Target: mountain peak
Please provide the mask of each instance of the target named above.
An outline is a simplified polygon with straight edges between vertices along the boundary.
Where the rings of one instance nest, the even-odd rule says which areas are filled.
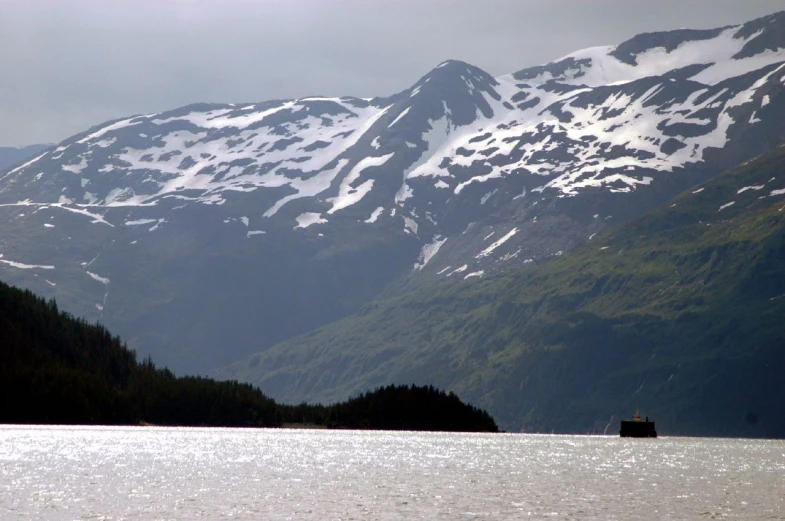
[[[707,85],[715,85],[732,77],[737,77],[773,64],[785,62],[785,11],[739,25],[704,30],[682,29],[639,34],[616,46],[603,46],[583,49],[550,63],[521,70],[511,75],[515,80],[534,85],[563,84],[591,87],[618,85],[654,76],[664,76],[670,72],[691,67],[692,74],[685,78]]]
[[[736,59],[742,59],[762,55],[767,52],[771,52],[776,53],[785,49],[785,10],[749,22],[742,25],[736,34],[736,38],[743,38],[748,40],[743,49],[733,57]]]
[[[620,44],[608,54],[626,64],[633,66],[638,65],[638,57],[644,53],[656,49],[662,49],[666,53],[670,53],[688,42],[696,42],[714,39],[729,27],[724,27],[707,30],[681,29],[657,32],[651,32],[639,34]]]
[[[497,80],[491,75],[480,68],[460,60],[450,59],[439,64],[422,78],[415,87],[429,81],[433,81],[439,84],[453,81],[462,77],[469,87],[481,90],[486,90],[498,84]]]
[[[462,61],[450,59],[441,63],[417,81],[408,92],[413,103],[425,109],[429,117],[436,119],[448,113],[452,125],[457,126],[466,125],[475,121],[479,112],[485,117],[491,117],[494,113],[492,106],[503,97],[495,90],[500,84],[493,76],[477,67]]]

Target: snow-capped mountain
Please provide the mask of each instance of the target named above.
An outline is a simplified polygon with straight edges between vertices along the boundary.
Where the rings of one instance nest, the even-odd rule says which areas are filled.
[[[785,141],[785,12],[740,25],[705,31],[684,30],[640,35],[617,46],[582,50],[551,63],[496,78],[461,61],[445,61],[410,88],[388,98],[310,98],[242,104],[193,105],[162,113],[135,116],[101,125],[69,139],[0,176],[0,202],[4,239],[0,249],[0,277],[57,298],[69,311],[104,321],[136,348],[178,368],[201,371],[349,314],[395,280],[417,281],[429,277],[477,278],[567,250],[610,224],[630,220],[686,188]]]

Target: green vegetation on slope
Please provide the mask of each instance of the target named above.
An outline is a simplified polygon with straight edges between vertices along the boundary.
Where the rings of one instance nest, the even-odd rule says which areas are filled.
[[[235,382],[218,382],[205,378],[176,378],[169,370],[156,368],[149,359],[139,363],[133,353],[101,326],[89,324],[60,312],[54,300],[47,302],[31,293],[0,284],[0,359],[0,393],[3,397],[0,422],[15,423],[100,424],[135,424],[143,421],[167,425],[222,425],[273,426],[281,423],[275,402],[249,385]]]
[[[251,385],[234,382],[221,382],[199,377],[175,377],[168,369],[159,369],[148,359],[140,363],[133,352],[101,326],[89,324],[61,312],[54,301],[48,302],[28,292],[0,284],[0,423],[95,424],[133,424],[235,426],[271,427],[289,423],[305,422],[335,427],[354,428],[477,431],[497,431],[495,421],[485,412],[460,402],[455,395],[443,393],[432,388],[402,386],[381,388],[343,403],[328,406],[303,404],[298,406],[279,405]]]
[[[597,236],[577,250],[499,277],[478,281],[452,281],[436,283],[365,306],[357,315],[277,346],[226,369],[223,374],[262,385],[269,392],[288,401],[315,398],[334,400],[369,387],[395,381],[413,381],[448,388],[488,409],[507,430],[615,433],[621,416],[629,416],[637,405],[658,422],[660,432],[711,435],[785,436],[785,381],[785,193],[785,146],[774,151],[687,192],[641,220]]]

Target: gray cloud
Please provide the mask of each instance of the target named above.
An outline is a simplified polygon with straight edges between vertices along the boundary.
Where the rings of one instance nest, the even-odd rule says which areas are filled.
[[[103,121],[132,114],[160,111],[199,101],[224,102],[259,101],[316,94],[370,96],[391,94],[405,88],[446,58],[462,59],[497,75],[539,64],[588,46],[619,43],[637,33],[683,27],[704,28],[740,23],[784,8],[782,0],[499,0],[99,0],[56,1],[0,0],[0,145],[14,145],[58,141]]]

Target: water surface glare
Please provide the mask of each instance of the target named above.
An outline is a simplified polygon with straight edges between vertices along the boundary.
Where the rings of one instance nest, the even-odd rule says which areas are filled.
[[[190,520],[194,519],[273,520],[410,520],[527,519],[572,520],[708,519],[768,520],[785,518],[785,441],[693,438],[625,439],[608,436],[582,436],[255,429],[116,427],[0,426],[0,519],[95,520]]]

